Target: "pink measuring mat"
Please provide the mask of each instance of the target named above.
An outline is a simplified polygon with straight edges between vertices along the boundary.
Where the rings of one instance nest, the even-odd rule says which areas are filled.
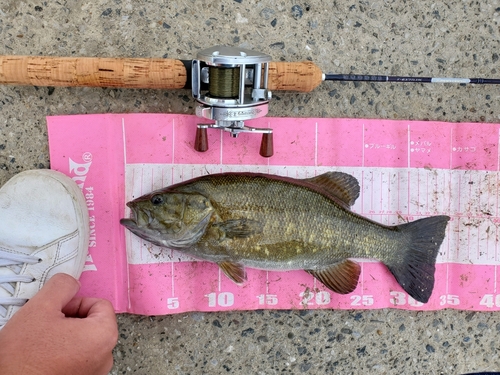
[[[397,308],[423,310],[450,308],[491,311],[500,310],[499,269],[499,148],[500,124],[487,124],[351,119],[264,118],[252,121],[250,126],[274,128],[275,155],[268,159],[258,156],[260,136],[244,134],[235,139],[227,133],[209,131],[209,152],[197,153],[192,147],[199,118],[191,115],[163,114],[114,114],[48,117],[51,167],[72,177],[81,187],[89,207],[91,230],[89,254],[82,278],[82,294],[107,298],[112,302],[117,312],[156,315],[193,311],[324,308],[345,309]],[[402,290],[387,269],[377,261],[361,260],[362,270],[357,290],[347,295],[337,295],[304,271],[275,272],[247,269],[248,281],[244,286],[236,286],[213,264],[193,260],[176,251],[162,249],[136,237],[119,224],[120,218],[129,216],[127,201],[156,189],[204,174],[231,171],[253,171],[299,177],[309,177],[332,170],[353,174],[361,184],[361,194],[352,210],[379,222],[392,225],[426,216],[444,214],[452,216],[438,258],[434,291],[427,305],[415,301]]]

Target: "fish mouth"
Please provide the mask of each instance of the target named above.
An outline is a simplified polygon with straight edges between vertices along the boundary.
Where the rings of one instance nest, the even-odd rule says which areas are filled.
[[[119,223],[126,228],[132,233],[140,238],[147,240],[156,245],[165,246],[164,244],[158,241],[156,237],[157,233],[143,226],[139,226],[135,220],[131,218],[122,218]]]
[[[130,218],[123,218],[121,219],[120,220],[120,224],[132,231],[134,229],[138,228],[138,226],[135,220]]]
[[[148,227],[152,220],[152,218],[149,212],[145,213],[140,210],[136,210],[134,206],[127,204],[131,209],[131,214],[130,218],[124,218],[120,219],[120,224],[122,225],[136,235],[142,238],[149,239],[149,231]]]
[[[130,218],[126,219],[120,219],[126,223],[130,225],[134,225],[137,227],[148,226],[154,220],[150,211],[145,209],[139,211],[132,201],[126,204],[130,209],[131,213]]]
[[[151,215],[149,211],[145,210],[146,211],[137,210],[133,202],[127,202],[126,204],[130,209],[131,213],[129,218],[124,218],[120,219],[120,224],[122,225],[134,233],[136,233],[142,227],[148,226],[151,222],[153,220]]]

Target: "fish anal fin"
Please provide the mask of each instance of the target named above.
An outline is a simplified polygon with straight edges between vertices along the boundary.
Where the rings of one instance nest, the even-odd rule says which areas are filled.
[[[218,263],[218,265],[225,274],[230,279],[237,284],[243,284],[247,279],[246,272],[244,266],[239,264],[227,261],[223,261]]]
[[[217,223],[212,225],[219,228],[225,238],[246,238],[259,233],[262,233],[263,227],[262,223],[258,221],[250,219],[244,218],[239,219],[232,219]]]
[[[359,196],[360,192],[360,188],[358,180],[353,176],[349,174],[341,172],[328,172],[315,177],[306,179],[304,180],[318,187],[330,195],[336,198],[349,207],[351,207]]]
[[[361,266],[355,262],[348,259],[331,265],[327,268],[320,270],[305,270],[310,274],[319,280],[327,287],[333,291],[340,294],[348,294],[355,290],[358,284],[358,281],[361,270]]]

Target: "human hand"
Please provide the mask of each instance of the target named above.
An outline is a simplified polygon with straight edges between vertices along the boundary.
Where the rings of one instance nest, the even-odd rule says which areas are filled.
[[[66,374],[79,375],[105,375],[111,370],[113,363],[112,350],[116,344],[118,335],[116,319],[111,302],[102,299],[75,297],[80,285],[77,280],[67,274],[57,274],[50,279],[35,296],[12,317],[0,332],[0,368],[3,375],[19,374],[54,375]]]

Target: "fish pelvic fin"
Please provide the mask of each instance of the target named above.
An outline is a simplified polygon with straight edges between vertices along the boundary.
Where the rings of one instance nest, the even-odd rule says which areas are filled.
[[[346,294],[350,293],[356,289],[361,269],[359,264],[351,260],[347,259],[332,265],[327,268],[319,270],[305,270],[310,274],[323,283],[326,287],[339,294]]]
[[[388,268],[394,276],[401,287],[412,297],[416,300],[423,303],[427,303],[432,293],[434,285],[435,264],[439,249],[444,239],[445,235],[446,227],[450,217],[442,215],[425,218],[408,223],[396,226],[395,229],[403,234],[408,239],[408,246],[403,251],[401,255],[397,257],[392,261],[385,262]]]
[[[239,264],[227,261],[223,261],[218,263],[218,265],[225,274],[230,279],[237,284],[242,284],[247,281],[247,277],[246,272],[244,266]]]

